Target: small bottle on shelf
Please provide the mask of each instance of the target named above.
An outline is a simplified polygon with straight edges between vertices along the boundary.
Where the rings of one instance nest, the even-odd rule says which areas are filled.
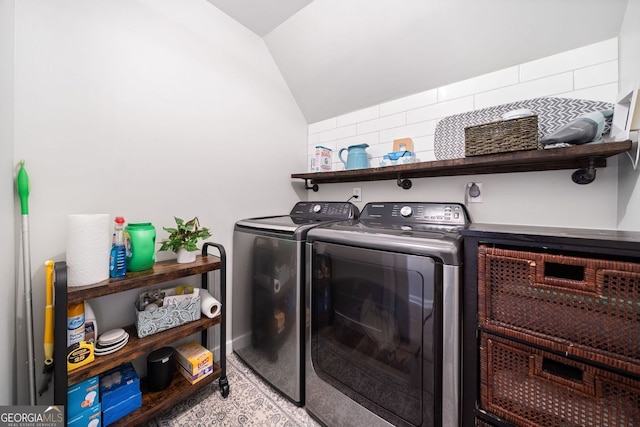
[[[85,340],[85,321],[84,302],[69,304],[67,308],[67,347],[68,347]]]
[[[122,217],[116,217],[115,220],[114,235],[110,257],[110,277],[113,278],[124,277],[126,273],[126,250],[124,242],[124,227],[125,219]]]

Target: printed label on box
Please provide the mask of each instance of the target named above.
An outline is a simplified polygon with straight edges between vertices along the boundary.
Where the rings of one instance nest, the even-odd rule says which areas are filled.
[[[102,415],[100,402],[85,410],[80,412],[73,415],[69,415],[68,418],[67,427],[100,427]]]
[[[205,377],[209,375],[213,372],[213,367],[214,366],[210,365],[199,371],[195,373],[188,372],[185,367],[180,364],[181,363],[176,363],[176,366],[182,375],[192,384],[194,384],[200,381]]]
[[[176,360],[191,374],[195,374],[204,368],[213,365],[213,356],[212,352],[196,342],[192,341],[175,348],[176,352]]]
[[[326,147],[320,146],[316,146],[314,155],[311,162],[311,172],[324,172],[332,170],[332,150]]]
[[[99,389],[99,381],[98,376],[94,376],[74,385],[68,387],[67,406],[68,417],[71,418],[80,413],[95,406],[100,406],[100,400],[98,395]]]

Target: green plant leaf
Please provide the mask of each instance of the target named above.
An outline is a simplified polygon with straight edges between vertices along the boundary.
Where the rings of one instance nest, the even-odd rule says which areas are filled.
[[[208,227],[200,227],[198,216],[186,222],[182,219],[174,216],[176,227],[162,227],[169,235],[167,239],[161,241],[161,246],[159,251],[171,250],[176,253],[180,248],[184,248],[188,251],[198,251],[197,242],[201,239],[205,239],[211,237],[211,233]]]

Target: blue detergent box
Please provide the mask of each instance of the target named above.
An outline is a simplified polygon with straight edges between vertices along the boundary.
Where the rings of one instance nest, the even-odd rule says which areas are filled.
[[[68,387],[67,406],[67,412],[69,419],[73,418],[76,415],[96,406],[100,407],[99,390],[99,376],[95,376]]]
[[[136,394],[130,396],[125,400],[120,401],[117,405],[106,408],[103,410],[102,415],[103,424],[105,427],[109,425],[142,406],[142,394],[139,390]]]
[[[97,404],[92,406],[89,408],[74,415],[68,415],[67,427],[100,427],[102,418],[101,406],[99,402]]]
[[[140,393],[140,381],[131,361],[111,370],[107,371],[100,375],[100,397],[103,413],[125,401],[131,397]],[[104,425],[108,424],[103,420]]]

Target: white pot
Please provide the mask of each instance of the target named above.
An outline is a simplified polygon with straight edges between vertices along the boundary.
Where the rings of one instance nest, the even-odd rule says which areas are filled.
[[[198,251],[187,251],[186,249],[182,248],[178,250],[177,255],[177,263],[190,263],[195,261]]]

